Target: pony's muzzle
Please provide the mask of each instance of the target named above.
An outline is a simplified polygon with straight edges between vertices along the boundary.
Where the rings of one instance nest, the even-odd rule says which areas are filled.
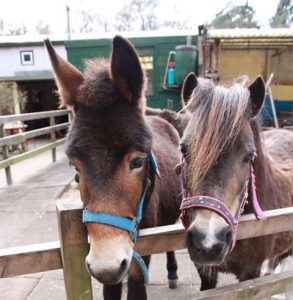
[[[211,239],[207,235],[206,233],[202,232],[195,228],[190,228],[187,232],[186,238],[186,242],[189,254],[191,259],[194,263],[202,265],[206,264],[211,265],[216,265],[221,264],[225,257],[230,247],[232,240],[232,233],[231,228],[227,226],[221,230]]]

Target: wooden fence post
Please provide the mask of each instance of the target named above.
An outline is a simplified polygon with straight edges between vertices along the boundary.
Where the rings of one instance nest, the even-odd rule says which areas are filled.
[[[53,129],[50,134],[51,141],[52,143],[56,141],[56,133],[55,129]],[[52,149],[52,162],[56,162],[56,147],[55,147],[53,148]],[[54,126],[55,124],[55,117],[53,116],[51,117],[50,118],[50,126]]]
[[[73,119],[74,115],[73,114],[73,110],[70,110],[68,113],[68,122],[71,123]]]
[[[6,180],[8,185],[12,185],[12,182],[11,167],[9,166],[5,168]],[[8,145],[4,145],[3,147],[2,145],[2,152],[3,160],[7,159],[9,156]],[[5,134],[4,123],[2,124],[0,124],[0,138],[5,136]]]
[[[89,251],[88,237],[86,228],[82,221],[82,209],[72,209],[68,210],[68,205],[64,204],[64,200],[57,203],[57,212],[59,232],[64,278],[67,297],[67,300],[92,300],[92,293],[91,278],[85,268],[85,258]]]

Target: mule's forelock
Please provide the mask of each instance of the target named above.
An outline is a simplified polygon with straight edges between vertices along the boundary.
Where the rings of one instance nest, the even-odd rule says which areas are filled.
[[[212,80],[200,79],[199,84],[194,91],[188,109],[192,112],[192,116],[189,127],[190,135],[188,145],[191,159],[189,172],[192,177],[191,184],[199,184],[204,178],[210,168],[216,164],[217,160],[229,142],[233,141],[241,129],[243,123],[247,115],[247,109],[249,102],[249,90],[240,84],[235,83],[229,88],[222,86],[215,86]]]
[[[78,102],[84,104],[92,109],[97,110],[103,109],[108,106],[114,105],[119,99],[119,93],[117,88],[113,82],[111,77],[110,68],[110,64],[108,60],[98,58],[98,59],[85,60],[84,81],[80,87],[79,94]]]

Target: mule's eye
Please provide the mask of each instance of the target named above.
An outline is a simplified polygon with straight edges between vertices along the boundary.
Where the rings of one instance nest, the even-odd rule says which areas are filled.
[[[141,168],[143,165],[145,161],[145,157],[136,157],[130,161],[130,167],[131,171],[132,169]]]
[[[76,173],[74,177],[75,182],[78,183],[79,183],[79,174]]]
[[[187,154],[187,148],[186,144],[182,143],[180,143],[179,147],[181,152],[183,156],[186,156]]]

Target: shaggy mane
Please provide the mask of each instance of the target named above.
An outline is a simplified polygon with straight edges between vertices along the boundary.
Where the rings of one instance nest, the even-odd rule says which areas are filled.
[[[247,113],[247,109],[250,95],[249,90],[245,87],[247,79],[239,83],[234,83],[231,87],[217,86],[210,80],[204,79],[199,79],[199,83],[193,92],[188,107],[192,113],[192,119],[190,125],[192,129],[191,144],[188,145],[192,159],[190,163],[189,175],[194,179],[190,182],[198,183],[202,181],[210,168],[216,164],[219,157],[225,149],[226,145],[235,139],[241,128]]]

